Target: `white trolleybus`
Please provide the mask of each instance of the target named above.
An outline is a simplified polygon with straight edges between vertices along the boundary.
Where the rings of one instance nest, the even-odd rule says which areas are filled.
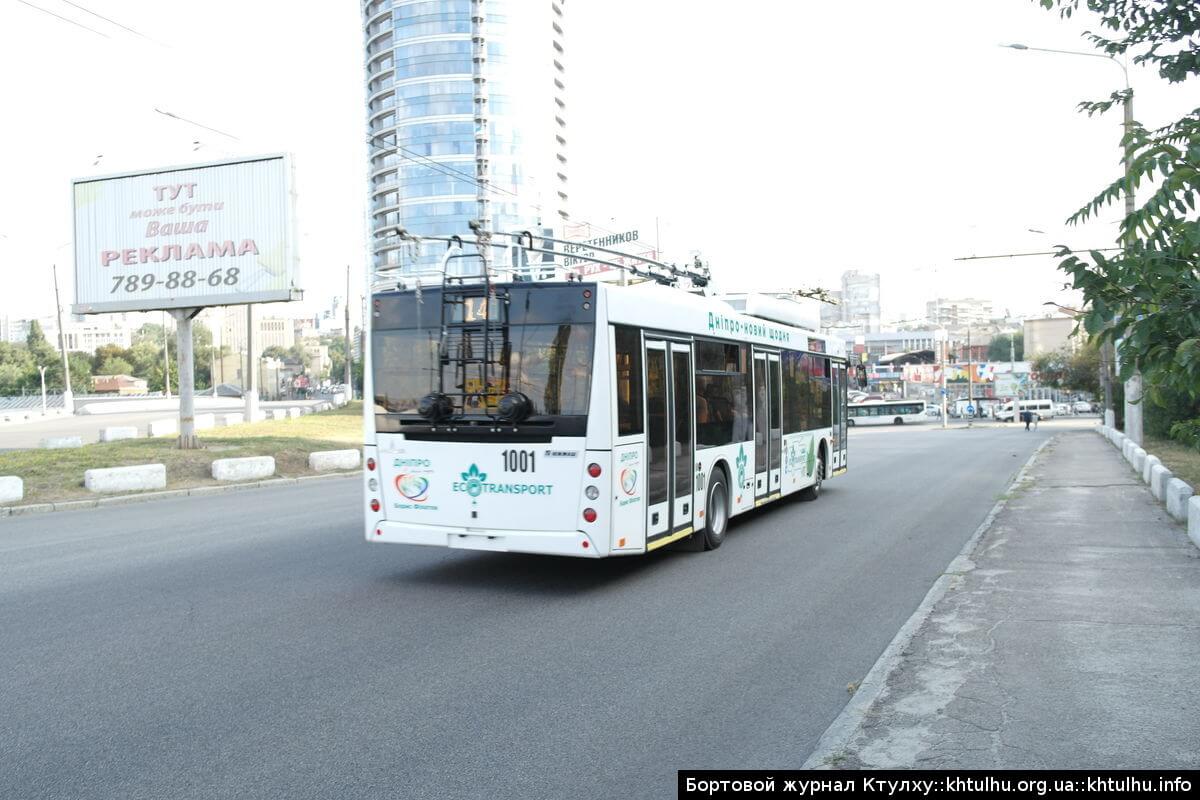
[[[857,425],[910,424],[925,423],[928,419],[926,412],[926,402],[918,400],[902,400],[900,401],[868,401],[850,404],[847,409],[848,425],[852,427]]]
[[[641,554],[694,535],[707,550],[721,546],[731,517],[796,493],[817,499],[824,480],[847,470],[846,364],[842,343],[788,324],[776,307],[799,306],[782,300],[748,294],[745,314],[721,300],[673,286],[679,278],[706,285],[707,275],[652,262],[652,269],[618,265],[640,283],[629,285],[536,279],[479,267],[479,254],[465,252],[453,236],[434,284],[373,281],[370,307],[364,402],[366,538],[373,542],[418,544],[466,549],[595,557]],[[549,254],[522,236],[522,250]]]

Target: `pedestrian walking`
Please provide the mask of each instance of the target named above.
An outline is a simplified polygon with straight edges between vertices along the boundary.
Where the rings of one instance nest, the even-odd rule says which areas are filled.
[[[1032,411],[1031,410],[1030,414],[1033,424],[1033,430],[1036,431],[1040,420],[1040,414]]]
[[[1030,426],[1032,419],[1032,412],[1027,410],[1021,412],[1021,418],[1025,425],[1025,430],[1028,431],[1030,430]]]

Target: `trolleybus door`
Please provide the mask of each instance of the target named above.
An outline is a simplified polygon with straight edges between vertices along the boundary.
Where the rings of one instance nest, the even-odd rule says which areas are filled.
[[[695,451],[694,430],[694,401],[692,395],[692,353],[691,344],[647,338],[645,343],[647,434],[647,543],[652,544],[654,540],[691,527],[693,516],[693,491]]]
[[[770,352],[767,356],[767,383],[768,393],[767,406],[768,428],[768,461],[769,485],[768,494],[778,494],[781,490],[781,461],[782,439],[781,400],[781,374],[780,355]]]

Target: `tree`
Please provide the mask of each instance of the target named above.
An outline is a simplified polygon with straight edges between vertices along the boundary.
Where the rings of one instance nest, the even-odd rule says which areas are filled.
[[[987,356],[988,361],[1009,361],[1012,354],[1014,360],[1024,360],[1024,349],[1023,332],[1018,331],[1014,334],[1004,334],[994,337],[989,345]],[[1010,350],[1010,341],[1014,347]]]
[[[1094,342],[1090,342],[1073,353],[1067,353],[1060,351],[1042,353],[1033,360],[1033,368],[1039,383],[1054,388],[1079,392],[1086,392],[1095,395],[1100,392],[1099,377],[1100,356],[1098,348]]]
[[[102,367],[103,364],[111,359],[120,359],[128,364],[132,362],[132,357],[127,349],[115,344],[106,344],[98,346],[92,359],[93,367],[93,374],[112,374],[106,372]]]
[[[106,359],[96,370],[95,375],[133,375],[133,367],[129,362],[118,356],[113,356]]]
[[[1200,225],[1195,206],[1200,189],[1200,107],[1169,124],[1151,130],[1135,121],[1122,140],[1129,160],[1128,173],[1115,180],[1068,220],[1072,225],[1096,217],[1103,208],[1120,202],[1127,189],[1147,188],[1140,206],[1122,219],[1118,241],[1122,250],[1112,257],[1095,250],[1080,254],[1062,246],[1060,269],[1069,274],[1088,305],[1082,325],[1090,335],[1112,341],[1121,340],[1121,379],[1128,379],[1136,369],[1142,373],[1147,396],[1160,404],[1166,392],[1183,392],[1194,398],[1200,396],[1200,316],[1194,312],[1200,304]],[[1154,65],[1163,80],[1179,84],[1200,74],[1200,6],[1191,2],[1147,2],[1143,0],[1087,0],[1086,8],[1099,15],[1101,31],[1085,34],[1098,51],[1112,57],[1131,55],[1134,63]],[[1080,103],[1081,111],[1100,115],[1129,99],[1122,89],[1103,101]],[[1081,0],[1037,0],[1040,5],[1068,17],[1081,6]]]

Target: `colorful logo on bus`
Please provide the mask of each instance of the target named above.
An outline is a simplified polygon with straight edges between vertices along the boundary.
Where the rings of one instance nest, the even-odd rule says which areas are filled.
[[[737,466],[738,478],[737,477],[739,488],[745,485],[745,473],[747,462],[747,457],[743,446],[739,446],[739,452],[735,462]]]
[[[620,476],[620,484],[624,492],[628,495],[633,495],[637,487],[637,470],[630,468],[626,468],[621,471]]]
[[[397,489],[400,494],[411,501],[420,503],[425,502],[428,498],[429,481],[425,478],[417,475],[402,473],[397,475],[394,482]]]

